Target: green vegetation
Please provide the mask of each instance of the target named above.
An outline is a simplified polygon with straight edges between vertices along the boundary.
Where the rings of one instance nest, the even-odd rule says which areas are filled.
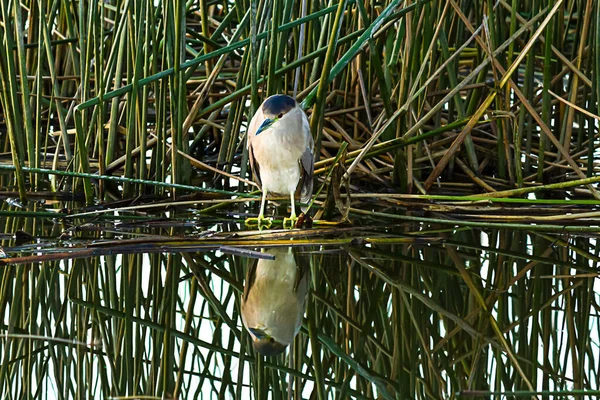
[[[600,388],[598,299],[595,293],[599,260],[598,123],[600,88],[600,5],[595,0],[345,0],[337,2],[273,0],[124,1],[0,0],[0,182],[2,245],[9,258],[0,261],[0,398],[33,398],[50,390],[60,398],[92,398],[230,397],[286,398],[289,378],[311,398],[576,397],[597,396]],[[240,221],[255,211],[259,198],[249,175],[244,126],[263,98],[281,92],[296,96],[308,113],[316,146],[314,228],[294,231],[240,231]],[[312,259],[312,290],[304,327],[296,340],[293,360],[256,357],[239,318],[239,298],[247,260],[238,251],[273,246],[302,246]]]

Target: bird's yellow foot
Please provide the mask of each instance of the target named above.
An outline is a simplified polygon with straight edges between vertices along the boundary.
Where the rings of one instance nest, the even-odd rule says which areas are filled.
[[[272,219],[270,218],[265,218],[264,216],[260,215],[257,217],[246,218],[245,223],[246,227],[257,227],[259,230],[264,228],[269,229],[271,228],[272,224]]]
[[[283,223],[283,228],[286,229],[294,229],[298,220],[298,219],[295,214],[291,214],[289,218],[284,218]]]

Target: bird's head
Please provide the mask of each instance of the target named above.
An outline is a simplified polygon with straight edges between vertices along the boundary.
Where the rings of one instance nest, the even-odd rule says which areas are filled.
[[[285,120],[287,116],[291,114],[290,112],[299,106],[291,96],[279,94],[271,96],[265,100],[261,106],[261,110],[265,118],[262,122],[255,135],[257,135],[266,130],[279,120]]]
[[[268,357],[277,355],[281,353],[285,350],[288,345],[279,342],[272,336],[267,333],[266,329],[254,328],[248,328],[253,340],[252,343],[254,350],[263,355]]]

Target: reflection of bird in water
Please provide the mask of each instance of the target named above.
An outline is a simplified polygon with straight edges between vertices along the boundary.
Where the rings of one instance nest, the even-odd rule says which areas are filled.
[[[252,337],[254,349],[265,356],[274,356],[284,351],[300,330],[306,305],[306,296],[308,289],[309,267],[303,257],[294,254],[291,247],[267,249],[265,253],[276,256],[275,260],[253,260],[248,268],[241,306],[242,320],[244,325]]]
[[[307,203],[312,196],[313,186],[314,157],[313,152],[314,145],[307,117],[303,110],[292,97],[285,95],[274,95],[266,99],[259,108],[249,123],[248,132],[248,145],[250,164],[256,182],[263,192],[259,217],[246,219],[246,225],[271,226],[271,220],[264,218],[264,209],[268,193],[282,194],[289,195],[291,199],[291,216],[284,219],[284,227],[294,228],[297,218],[295,211],[295,198],[298,191],[301,203]]]

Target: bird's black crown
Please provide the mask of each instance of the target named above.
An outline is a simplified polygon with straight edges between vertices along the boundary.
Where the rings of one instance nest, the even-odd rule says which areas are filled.
[[[296,106],[296,102],[291,96],[279,94],[271,96],[264,101],[262,108],[263,113],[267,116],[276,116],[281,114],[285,114]]]
[[[263,355],[269,357],[275,356],[285,351],[288,346],[276,341],[262,340],[256,340],[252,342],[254,350]]]

